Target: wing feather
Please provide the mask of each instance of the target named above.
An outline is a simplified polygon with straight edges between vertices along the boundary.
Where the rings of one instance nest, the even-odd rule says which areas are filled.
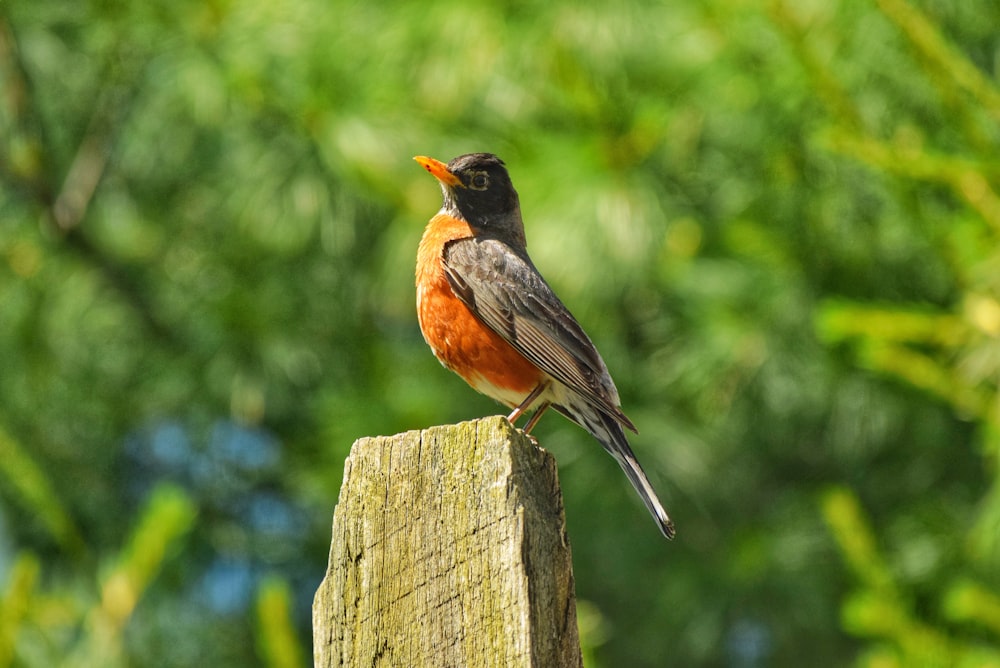
[[[539,368],[574,391],[589,399],[604,412],[631,429],[636,429],[619,408],[619,396],[604,362],[588,336],[537,271],[526,254],[517,252],[497,239],[477,237],[450,241],[444,249],[443,266],[452,290],[478,318]]]

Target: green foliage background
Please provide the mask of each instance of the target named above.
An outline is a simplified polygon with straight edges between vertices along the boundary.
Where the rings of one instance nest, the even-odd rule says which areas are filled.
[[[504,157],[520,192],[532,257],[600,347],[640,433],[633,443],[678,522],[679,540],[665,544],[614,464],[584,432],[559,417],[546,417],[534,433],[560,462],[588,666],[1000,665],[1000,419],[997,390],[1000,373],[1000,5],[993,0],[714,1],[501,3],[188,0],[5,0],[0,15],[0,666],[301,666],[309,662],[309,605],[324,568],[343,461],[353,440],[499,412],[435,362],[415,326],[412,268],[422,224],[440,206],[437,186],[409,157],[488,150]]]

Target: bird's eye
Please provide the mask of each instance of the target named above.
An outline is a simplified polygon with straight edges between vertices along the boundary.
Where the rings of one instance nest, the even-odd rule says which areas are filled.
[[[487,174],[484,172],[478,172],[474,174],[471,180],[471,187],[478,190],[484,190],[487,188],[489,181]]]

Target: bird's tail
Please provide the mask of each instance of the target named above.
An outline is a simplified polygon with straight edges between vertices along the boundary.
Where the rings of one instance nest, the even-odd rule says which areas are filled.
[[[617,461],[647,508],[654,518],[664,536],[669,539],[674,538],[676,532],[673,522],[659,500],[653,488],[630,446],[622,426],[618,421],[582,400],[575,405],[570,406],[552,405],[556,409],[591,433]]]

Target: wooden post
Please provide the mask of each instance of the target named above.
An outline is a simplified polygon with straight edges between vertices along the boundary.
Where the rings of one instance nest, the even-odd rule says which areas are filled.
[[[515,666],[582,667],[578,635],[571,558],[554,458],[499,416],[459,424],[359,440],[351,448],[333,521],[333,535],[328,570],[313,603],[314,662],[317,668],[348,666],[455,667]]]

